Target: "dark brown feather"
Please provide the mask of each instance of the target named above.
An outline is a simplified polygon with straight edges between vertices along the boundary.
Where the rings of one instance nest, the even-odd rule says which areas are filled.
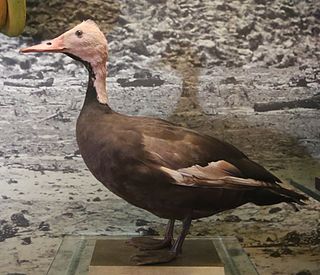
[[[89,83],[87,94],[83,108],[77,122],[77,139],[81,153],[86,164],[94,176],[113,192],[132,204],[145,209],[163,218],[176,219],[183,219],[188,215],[197,218],[208,216],[221,211],[234,208],[248,202],[253,202],[257,204],[269,204],[283,201],[290,202],[298,202],[304,198],[293,191],[284,191],[277,186],[280,180],[261,166],[252,161],[244,154],[232,145],[209,136],[200,134],[194,131],[174,125],[164,120],[142,117],[125,116],[112,111],[109,106],[97,103],[94,87]],[[218,175],[227,175],[225,181],[219,180],[219,188],[207,188],[175,184],[174,179],[167,173],[163,171],[161,167],[175,171],[186,169],[195,165],[204,167],[212,162],[216,162]],[[207,184],[202,179],[203,187]],[[273,188],[265,188],[269,185]],[[201,169],[206,172],[206,168]]]

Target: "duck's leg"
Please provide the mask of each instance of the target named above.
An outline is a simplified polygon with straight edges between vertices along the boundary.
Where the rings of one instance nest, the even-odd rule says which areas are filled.
[[[145,253],[132,256],[131,260],[134,264],[139,265],[146,265],[164,263],[170,262],[174,260],[182,251],[182,246],[186,236],[188,233],[191,223],[191,217],[187,217],[183,222],[183,227],[182,231],[180,235],[171,248],[172,249],[166,250],[160,250],[146,251]]]
[[[150,237],[135,237],[131,239],[127,242],[128,244],[136,247],[142,250],[156,250],[166,248],[171,248],[173,244],[174,240],[173,239],[173,233],[175,220],[173,219],[169,221],[167,225],[165,235],[163,240],[159,239],[154,239]]]

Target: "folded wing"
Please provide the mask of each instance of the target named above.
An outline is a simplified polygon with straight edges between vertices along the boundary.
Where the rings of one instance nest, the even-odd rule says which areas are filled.
[[[172,183],[177,185],[198,188],[211,188],[209,189],[217,188],[247,191],[264,191],[268,197],[274,195],[278,200],[282,198],[280,201],[289,202],[294,202],[300,204],[305,204],[302,202],[308,198],[301,194],[300,194],[293,190],[284,187],[279,183],[273,183],[247,178],[243,178],[240,170],[233,165],[223,160],[215,162],[212,162],[203,167],[198,165],[191,166],[191,167],[174,170],[166,167],[160,167],[161,170],[171,176],[173,180]],[[258,204],[253,196],[251,201]]]

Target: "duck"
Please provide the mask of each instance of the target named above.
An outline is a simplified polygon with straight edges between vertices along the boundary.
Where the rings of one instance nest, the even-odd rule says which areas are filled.
[[[190,228],[192,220],[203,218],[250,203],[261,206],[277,204],[283,202],[294,205],[304,205],[307,197],[284,185],[281,180],[256,162],[250,159],[242,152],[232,145],[217,138],[182,127],[162,119],[139,116],[131,116],[115,112],[110,106],[106,82],[108,54],[107,39],[94,21],[86,20],[57,37],[39,44],[20,49],[21,53],[39,52],[54,53],[62,53],[80,62],[87,68],[89,76],[85,99],[76,124],[76,138],[82,158],[92,175],[112,192],[134,206],[144,209],[161,218],[169,220],[162,240],[145,237],[134,237],[127,243],[140,249],[138,253],[132,256],[131,261],[137,265],[165,263],[172,261],[182,254],[182,247]],[[174,239],[175,221],[182,221],[181,233]]]

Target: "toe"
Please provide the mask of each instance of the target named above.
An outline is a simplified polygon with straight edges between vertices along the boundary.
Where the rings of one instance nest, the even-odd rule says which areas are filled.
[[[171,247],[171,242],[159,239],[155,239],[148,237],[136,237],[127,241],[127,244],[138,248],[142,250],[156,250]]]
[[[166,263],[171,261],[175,259],[176,258],[176,254],[174,252],[168,251],[162,251],[158,250],[160,251],[151,251],[144,253],[138,254],[131,257],[131,262],[136,265],[146,265],[153,264]]]

